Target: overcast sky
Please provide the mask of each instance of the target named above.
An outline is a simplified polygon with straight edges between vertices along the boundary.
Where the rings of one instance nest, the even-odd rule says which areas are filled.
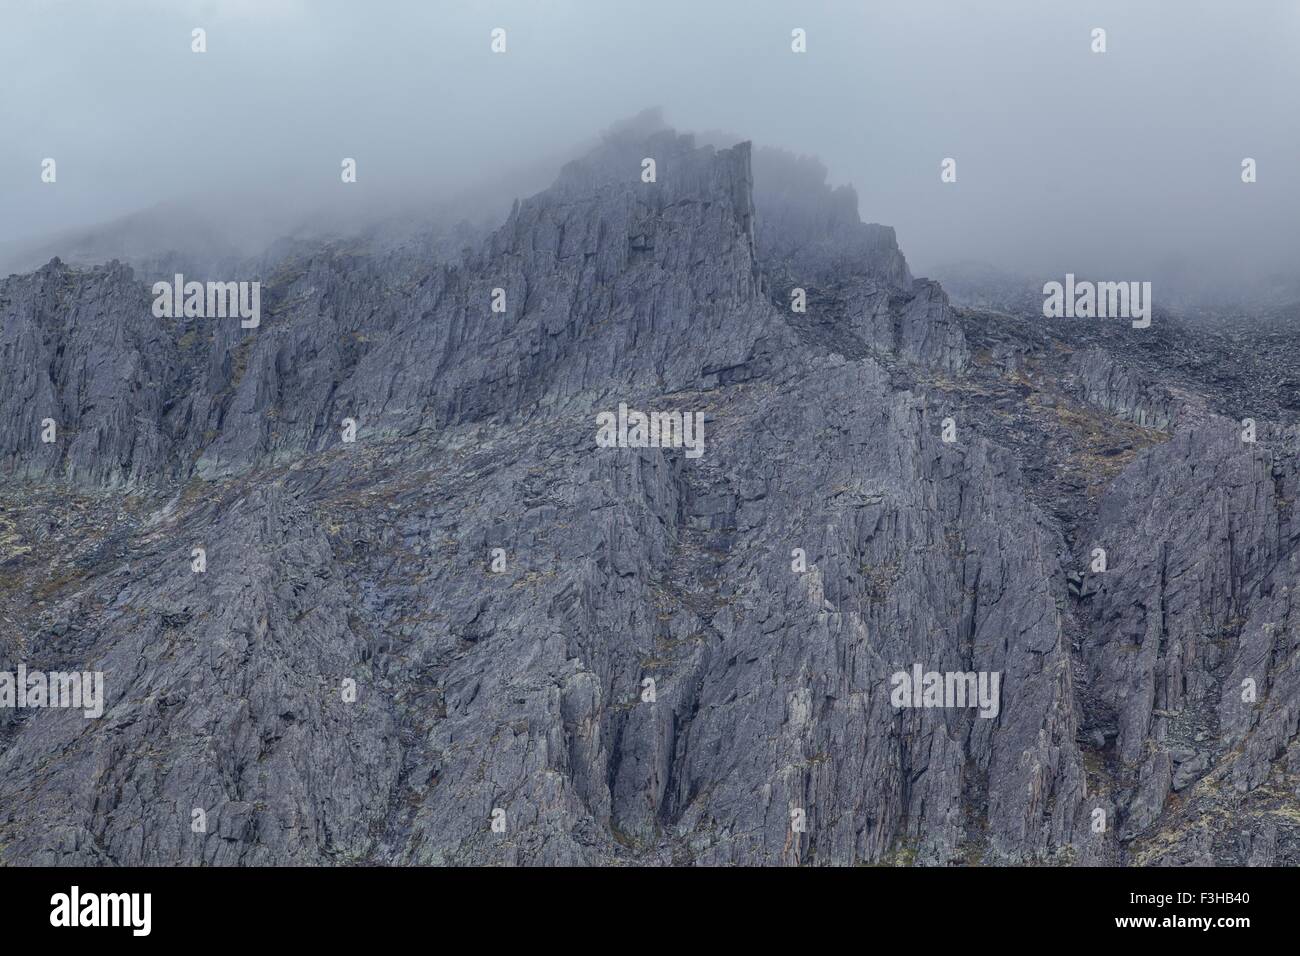
[[[1019,272],[1105,271],[1134,279],[1177,259],[1245,268],[1300,270],[1300,3],[1290,0],[988,0],[522,0],[211,0],[0,0],[0,241],[42,236],[185,196],[258,196],[247,215],[267,212],[268,198],[339,189],[339,160],[357,158],[360,202],[385,190],[452,191],[479,177],[561,153],[619,119],[654,105],[680,130],[721,130],[822,158],[835,182],[857,186],[863,219],[892,224],[917,275],[952,260],[976,259]],[[208,53],[190,53],[192,28],[206,28]],[[507,29],[507,54],[489,51],[493,27]],[[57,184],[40,183],[40,162],[57,159]],[[1241,183],[1242,158],[1258,161],[1258,183]],[[944,157],[957,159],[957,183],[939,182]],[[806,29],[808,53],[791,53],[790,31]],[[1090,51],[1094,27],[1107,30],[1107,53]]]

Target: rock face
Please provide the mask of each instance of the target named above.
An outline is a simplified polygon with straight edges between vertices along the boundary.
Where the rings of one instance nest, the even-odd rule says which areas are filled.
[[[0,862],[7,864],[839,864],[1300,862],[1300,621],[1290,618],[1297,568],[1295,431],[1278,405],[1259,411],[1256,443],[1240,439],[1251,387],[1224,349],[1218,367],[1181,360],[1225,341],[1160,319],[1150,329],[955,310],[936,283],[913,279],[889,229],[860,223],[852,190],[828,188],[817,164],[742,144],[719,150],[668,130],[619,130],[462,255],[431,258],[297,245],[236,275],[191,277],[262,282],[262,321],[154,318],[148,276],[116,263],[86,271],[55,262],[0,285],[0,670],[103,671],[107,702],[98,720],[69,709],[0,708]],[[597,416],[620,409],[703,414],[703,450],[598,445]],[[967,706],[895,707],[896,675],[914,669],[999,675],[993,716]]]

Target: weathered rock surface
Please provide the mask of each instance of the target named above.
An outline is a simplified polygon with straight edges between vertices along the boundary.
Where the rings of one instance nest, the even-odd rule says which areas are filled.
[[[912,277],[889,228],[861,224],[852,190],[828,188],[817,164],[743,145],[717,150],[670,131],[619,130],[462,255],[439,258],[293,245],[249,267],[256,274],[189,277],[263,282],[260,328],[229,319],[154,319],[149,274],[51,264],[0,284],[0,668],[103,670],[108,704],[98,721],[71,710],[0,710],[0,862],[8,864],[459,864],[1300,863],[1300,629],[1290,613],[1296,580],[1296,433],[1284,402],[1258,400],[1259,358],[1212,363],[1223,337],[1160,318],[1147,330],[953,309],[938,284]],[[962,708],[895,709],[889,677],[919,662],[928,670],[1000,673],[997,717]],[[595,417],[618,407],[705,413],[704,451],[596,447]],[[1258,418],[1258,442],[1242,442],[1240,418]],[[807,290],[807,313],[790,311],[792,288]],[[656,159],[656,183],[641,182],[642,158]],[[190,570],[194,547],[206,548],[206,572]],[[356,420],[356,442],[341,441],[342,419]],[[57,441],[40,441],[45,418],[58,423]]]

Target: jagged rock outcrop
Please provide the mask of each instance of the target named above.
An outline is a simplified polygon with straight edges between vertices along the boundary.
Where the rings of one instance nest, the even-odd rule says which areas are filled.
[[[833,285],[854,278],[868,278],[889,290],[908,291],[913,280],[892,227],[860,221],[857,194],[851,185],[828,188],[826,168],[813,157],[799,157],[771,148],[756,150],[753,162],[759,220],[757,240],[766,273],[778,279],[785,277],[795,284]]]
[[[889,228],[861,224],[851,189],[831,190],[816,163],[634,125],[618,129],[454,261],[293,245],[236,278],[263,282],[260,327],[225,318],[157,319],[150,312],[152,277],[117,264],[86,271],[56,262],[0,285],[0,467],[0,668],[102,669],[108,702],[97,721],[68,710],[0,710],[0,863],[774,864],[1294,862],[1299,678],[1293,623],[1295,458],[1272,425],[1248,446],[1226,413],[1236,399],[1166,358],[1195,352],[1176,325],[1110,332],[954,309],[938,284],[911,276]],[[995,717],[968,707],[896,708],[891,677],[914,666],[1001,675]],[[703,452],[597,445],[597,415],[619,407],[703,415]],[[1088,570],[1093,547],[1106,548],[1106,572]],[[807,312],[790,310],[792,287],[806,290]],[[1238,702],[1246,677],[1259,688],[1254,704]],[[40,440],[45,417],[58,423],[56,442]]]

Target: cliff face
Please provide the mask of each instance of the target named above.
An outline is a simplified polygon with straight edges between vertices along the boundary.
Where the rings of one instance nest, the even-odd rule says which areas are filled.
[[[829,189],[818,166],[774,152],[702,147],[671,131],[621,130],[512,212],[504,224],[451,262],[328,248],[287,251],[251,274],[185,277],[261,280],[262,320],[154,318],[148,276],[119,265],[76,271],[57,261],[0,285],[0,601],[0,669],[103,670],[106,712],[0,709],[0,863],[608,863],[1297,862],[1300,683],[1289,594],[1295,578],[1295,443],[1261,416],[1258,443],[1240,441],[1241,393],[1230,367],[1213,381],[1176,359],[1220,342],[1163,320],[1142,331],[953,310],[937,284],[912,278],[890,228],[860,223],[853,192]],[[915,666],[1001,675],[996,717],[967,708],[895,708],[890,676]],[[703,450],[597,446],[596,416],[619,408],[703,414]],[[1107,570],[1089,570],[1095,547],[1107,550]]]

